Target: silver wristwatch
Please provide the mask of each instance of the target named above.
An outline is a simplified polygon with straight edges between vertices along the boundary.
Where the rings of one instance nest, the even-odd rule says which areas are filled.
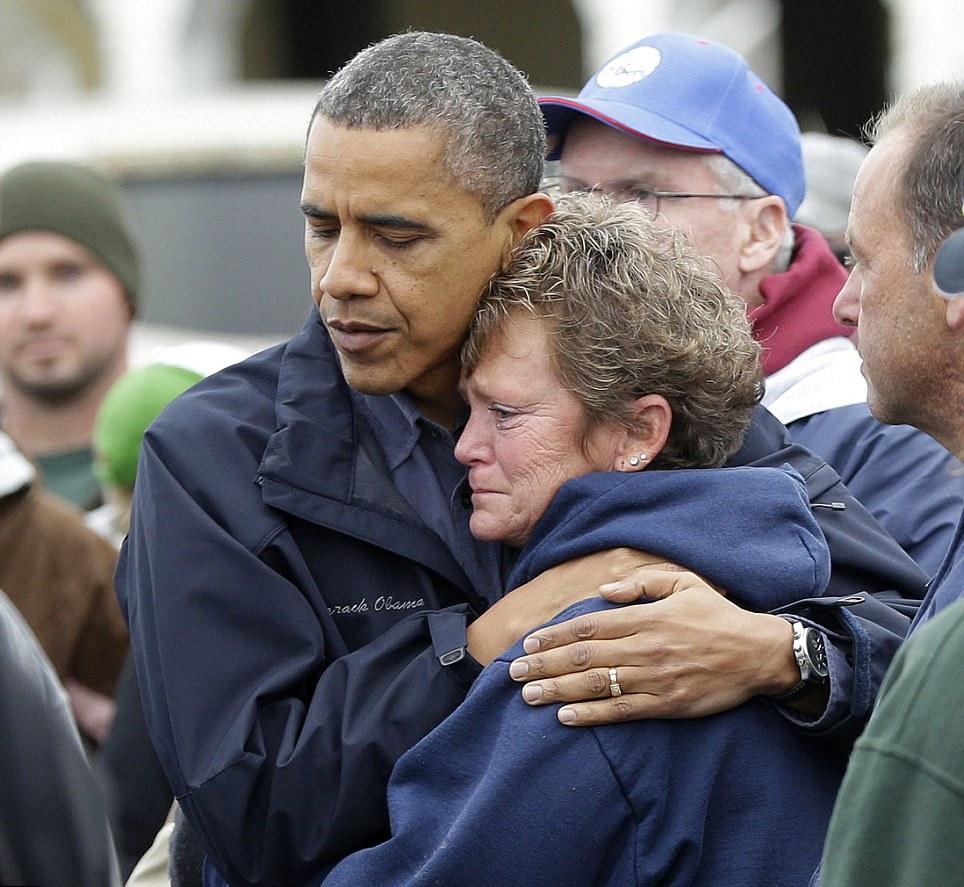
[[[815,686],[823,683],[827,680],[829,671],[823,634],[819,630],[785,614],[779,614],[791,624],[793,632],[792,650],[800,672],[800,682],[789,690],[770,699],[777,702],[789,702],[801,697]]]
[[[828,665],[823,634],[817,629],[794,620],[790,622],[793,630],[793,652],[800,670],[801,682],[822,683],[828,677]]]

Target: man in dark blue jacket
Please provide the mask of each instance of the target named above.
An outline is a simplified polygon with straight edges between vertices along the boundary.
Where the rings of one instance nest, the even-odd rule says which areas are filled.
[[[835,317],[858,330],[872,410],[881,421],[907,423],[925,431],[957,454],[964,455],[964,423],[960,406],[964,391],[964,299],[952,279],[960,279],[961,257],[945,266],[937,258],[943,242],[964,225],[962,191],[964,184],[964,81],[927,86],[898,100],[875,121],[868,134],[874,146],[858,173],[846,236],[855,260],[851,276],[834,304]],[[889,674],[877,708],[855,748],[832,819],[824,854],[824,885],[904,887],[928,883],[961,884],[963,790],[960,730],[964,701],[959,623],[964,587],[964,521],[956,532],[948,557],[931,584],[900,657]],[[936,280],[939,267],[947,272],[949,280]]]
[[[482,286],[518,239],[552,210],[538,189],[545,136],[540,112],[524,79],[500,57],[469,39],[408,32],[365,50],[329,82],[321,95],[308,136],[302,208],[306,219],[305,243],[317,311],[290,341],[202,382],[167,409],[144,439],[130,534],[118,570],[118,590],[128,619],[146,717],[163,768],[210,858],[231,884],[299,884],[351,852],[388,836],[385,785],[395,761],[458,706],[484,663],[599,583],[618,577],[631,558],[616,555],[561,566],[535,579],[543,593],[502,595],[503,554],[468,533],[469,504],[457,491],[464,473],[451,452],[465,411],[457,390],[458,352]],[[865,593],[893,591],[899,599],[921,596],[924,577],[818,459],[789,443],[781,425],[761,411],[738,461],[793,465],[804,478],[833,555],[830,594],[850,596],[851,607],[825,597],[800,605],[801,619],[824,625],[832,664],[827,718],[807,723],[819,732],[847,736],[866,716],[878,682],[907,625],[906,616]],[[754,664],[737,688],[727,673],[700,694],[720,710],[766,690],[776,693],[800,683],[787,620],[743,611],[718,595],[697,596],[703,609],[729,608],[743,631],[705,640],[704,649]],[[645,607],[690,625],[691,596],[682,611],[671,598]],[[693,686],[680,666],[680,686]]]

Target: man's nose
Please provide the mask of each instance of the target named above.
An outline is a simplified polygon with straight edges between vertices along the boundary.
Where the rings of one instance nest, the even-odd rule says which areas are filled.
[[[48,322],[56,316],[58,305],[57,296],[46,282],[40,279],[33,278],[25,282],[20,305],[21,314],[29,324],[43,324]]]
[[[329,263],[319,281],[320,292],[339,300],[361,297],[371,297],[377,294],[379,287],[379,279],[366,250],[356,237],[343,232],[331,253]]]
[[[857,327],[859,316],[859,284],[855,281],[856,274],[852,270],[843,287],[838,294],[833,304],[833,315],[836,321],[842,325],[852,327]]]

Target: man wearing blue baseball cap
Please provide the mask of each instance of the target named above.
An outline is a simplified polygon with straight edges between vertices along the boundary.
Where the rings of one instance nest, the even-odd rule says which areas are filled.
[[[884,426],[872,417],[866,405],[866,385],[849,331],[836,323],[830,309],[847,276],[821,235],[808,228],[790,223],[806,192],[799,129],[793,114],[735,51],[710,41],[676,32],[647,36],[615,56],[594,74],[576,98],[544,97],[540,102],[549,133],[549,159],[558,159],[558,183],[564,191],[597,188],[618,198],[641,200],[668,225],[681,228],[718,267],[726,283],[745,300],[757,339],[763,344],[767,391],[763,402],[789,429],[793,439],[828,460],[852,491],[929,574],[936,571],[948,547],[964,500],[961,462],[924,434],[905,426]]]

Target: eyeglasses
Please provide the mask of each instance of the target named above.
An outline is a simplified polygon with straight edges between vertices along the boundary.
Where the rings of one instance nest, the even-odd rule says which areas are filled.
[[[749,200],[757,199],[767,195],[699,192],[683,192],[658,190],[638,181],[626,180],[613,180],[596,184],[591,186],[573,177],[557,175],[545,178],[542,183],[542,190],[551,197],[577,192],[588,193],[601,193],[618,202],[639,202],[658,215],[659,201],[665,199],[709,198],[722,199]]]

